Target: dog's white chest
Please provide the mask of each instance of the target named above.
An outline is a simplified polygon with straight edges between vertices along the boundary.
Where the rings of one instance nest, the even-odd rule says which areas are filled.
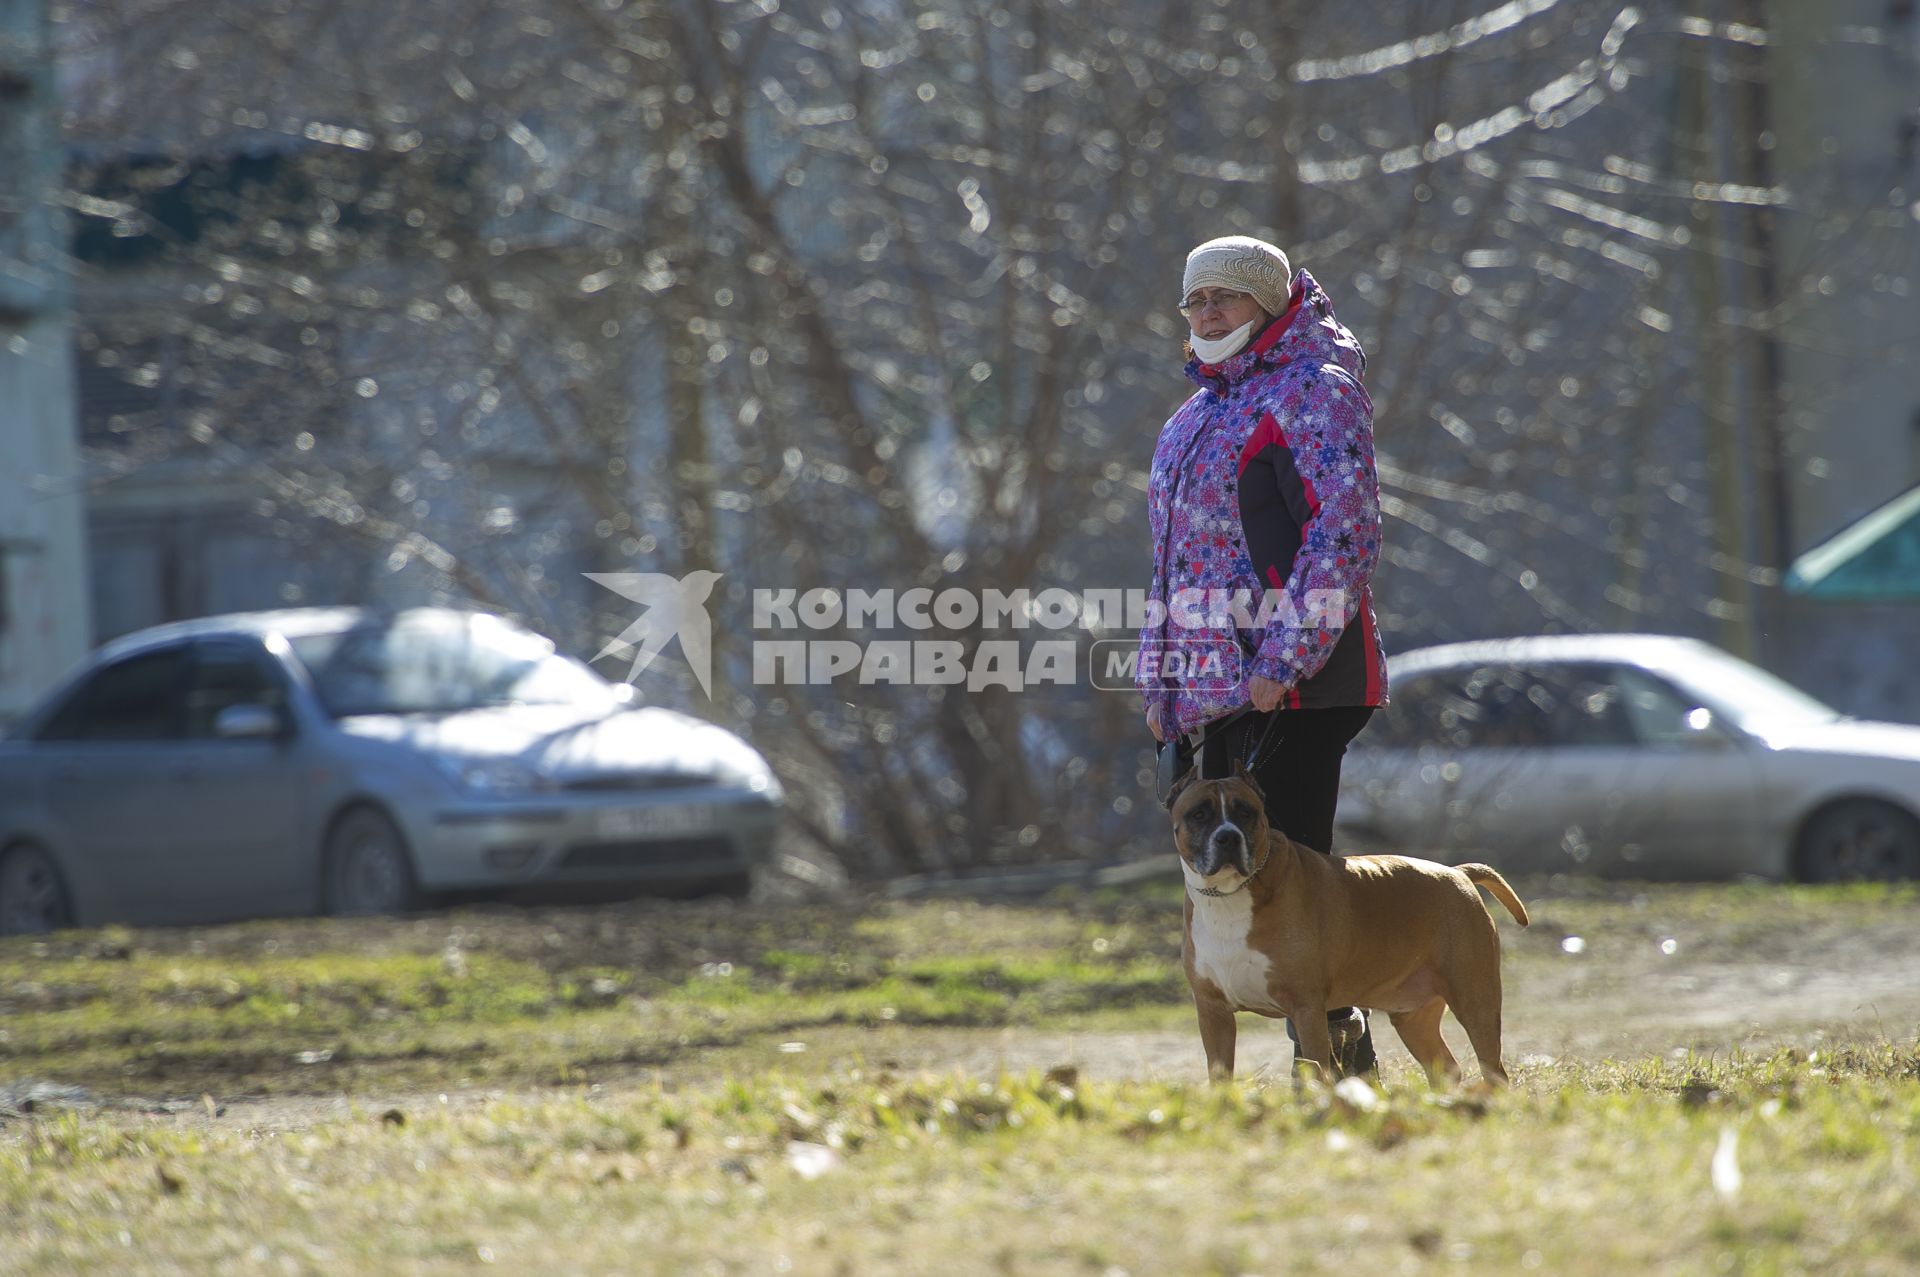
[[[1252,903],[1247,891],[1227,896],[1211,897],[1189,892],[1193,905],[1191,933],[1196,974],[1219,987],[1233,1009],[1280,1013],[1268,990],[1269,959],[1250,945],[1249,934],[1252,918]]]

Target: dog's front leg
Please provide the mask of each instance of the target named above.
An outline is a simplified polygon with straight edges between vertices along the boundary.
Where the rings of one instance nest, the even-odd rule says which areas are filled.
[[[1214,1082],[1223,1082],[1231,1079],[1234,1074],[1237,1027],[1234,1013],[1222,997],[1211,996],[1196,987],[1194,996],[1203,1046],[1207,1060],[1209,1079]]]
[[[1288,1014],[1299,1042],[1295,1081],[1298,1086],[1301,1072],[1310,1072],[1322,1082],[1330,1083],[1334,1076],[1332,1068],[1332,1041],[1323,998],[1310,1002],[1298,1002],[1290,1008]]]

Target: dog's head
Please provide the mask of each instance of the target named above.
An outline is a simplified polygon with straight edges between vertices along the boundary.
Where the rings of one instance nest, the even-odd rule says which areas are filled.
[[[1178,854],[1193,874],[1203,880],[1222,874],[1224,882],[1249,875],[1265,849],[1270,833],[1266,818],[1263,794],[1244,765],[1236,761],[1233,776],[1217,780],[1200,780],[1197,766],[1175,786],[1170,808]]]

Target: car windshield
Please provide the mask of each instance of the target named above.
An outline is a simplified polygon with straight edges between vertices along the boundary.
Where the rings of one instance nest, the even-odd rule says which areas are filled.
[[[1715,713],[1751,731],[1839,721],[1844,715],[1759,667],[1717,652],[1706,657],[1674,661],[1665,672],[1693,692]]]
[[[311,674],[320,703],[334,718],[379,714],[436,714],[514,704],[613,706],[622,701],[615,688],[581,663],[555,653],[551,642],[486,614],[415,611],[375,620],[344,630],[290,637],[290,647]]]

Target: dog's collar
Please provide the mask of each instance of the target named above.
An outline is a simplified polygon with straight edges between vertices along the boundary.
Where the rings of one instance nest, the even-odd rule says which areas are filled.
[[[1229,889],[1218,889],[1196,884],[1194,889],[1202,894],[1212,897],[1222,897],[1229,896],[1247,888],[1253,879],[1261,872],[1271,855],[1271,834],[1259,863],[1235,886]]]

